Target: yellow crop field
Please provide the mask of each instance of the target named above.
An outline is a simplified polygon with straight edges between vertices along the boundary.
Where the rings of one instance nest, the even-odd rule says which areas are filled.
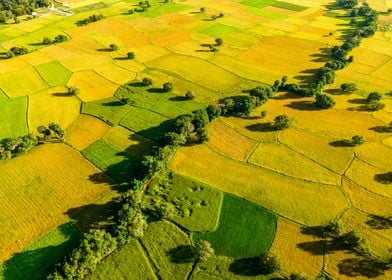
[[[150,154],[152,149],[155,144],[150,140],[135,133],[127,129],[120,126],[113,127],[105,134],[104,139],[112,144],[117,147],[128,152],[132,155],[139,157]]]
[[[120,85],[135,79],[136,75],[136,73],[125,69],[118,66],[114,64],[107,64],[109,65],[102,66],[94,69],[95,72],[109,80]]]
[[[198,83],[202,85],[212,89],[216,89],[220,90],[229,88],[233,86],[240,81],[239,77],[210,63],[207,62],[200,59],[188,56],[178,55],[172,54],[147,63],[150,67],[154,67],[164,69],[175,73],[193,82]],[[219,77],[219,79],[215,79],[215,77]],[[189,67],[190,64],[193,67]]]
[[[103,174],[93,177],[100,177],[100,181],[89,181],[89,177],[101,172],[87,161],[77,152],[64,144],[47,144],[36,148],[26,155],[0,165],[0,176],[2,180],[2,186],[0,190],[0,200],[3,206],[1,224],[2,233],[0,239],[0,260],[3,261],[14,253],[20,250],[33,241],[70,218],[86,205],[111,188],[109,182]]]
[[[78,72],[73,74],[67,84],[69,86],[74,86],[80,89],[80,94],[77,96],[85,102],[97,100],[112,96],[115,92],[118,87],[118,85],[111,82],[103,77],[92,71],[84,71]]]
[[[392,147],[384,144],[378,143],[366,143],[360,146],[356,150],[356,154],[359,159],[379,168],[387,170],[391,168],[391,163]]]
[[[340,176],[337,174],[319,165],[313,161],[280,144],[271,144],[268,143],[264,144],[260,144],[249,159],[250,163],[270,169],[277,172],[298,178],[326,184],[336,185],[340,185]],[[308,171],[312,169],[312,173]]]
[[[86,148],[97,140],[103,137],[109,128],[107,124],[100,120],[94,117],[87,115],[82,114],[67,128],[66,133],[66,142],[80,151]]]
[[[36,131],[37,126],[43,125],[47,126],[49,123],[54,122],[60,124],[64,128],[68,127],[79,115],[81,103],[77,97],[73,96],[64,96],[68,90],[64,87],[53,87],[29,96],[28,120],[30,131]]]
[[[62,65],[68,69],[73,72],[86,70],[90,70],[101,66],[107,65],[112,63],[112,58],[106,53],[102,53],[98,54],[88,54],[76,55],[66,58],[59,60],[59,61]]]
[[[311,235],[307,235],[301,232],[301,226],[293,222],[283,218],[279,218],[275,238],[270,251],[278,256],[282,264],[283,272],[289,274],[294,272],[297,273],[302,273],[311,279],[316,278],[319,274],[323,265],[323,255],[315,255],[300,248],[298,246],[302,244],[309,244],[320,241],[320,239]]]
[[[170,168],[179,173],[191,177],[227,192],[229,192],[259,204],[281,215],[302,223],[309,224],[322,224],[334,218],[347,207],[347,203],[341,190],[337,187],[313,183],[288,177],[277,173],[236,161],[220,155],[214,152],[204,145],[180,148],[176,153],[170,164]]]
[[[239,133],[229,126],[221,121],[217,120],[210,124],[209,127],[210,137],[207,143],[208,146],[233,159],[242,161],[246,160],[257,144],[256,142],[250,139]]]
[[[0,75],[0,87],[9,97],[13,97],[24,96],[43,89],[48,87],[48,86],[41,77],[35,69],[31,66],[27,66],[15,72],[11,72],[4,73]],[[24,79],[20,79],[21,76]],[[18,81],[17,83],[14,81]]]
[[[361,186],[373,192],[387,197],[392,198],[392,190],[389,185],[382,182],[378,177],[387,172],[391,170],[387,169],[383,169],[377,168],[357,159],[355,159],[346,173],[346,176]]]
[[[53,59],[46,55],[41,52],[37,51],[35,51],[21,57],[21,59],[25,60],[28,63],[32,65],[37,65],[50,62],[53,61],[51,60]]]
[[[376,215],[387,216],[392,212],[392,203],[391,199],[368,190],[349,180],[345,178],[343,180],[343,185],[350,198],[351,201],[356,208],[366,212],[371,213]],[[380,207],[381,204],[384,207]]]
[[[287,130],[279,134],[279,141],[284,144],[303,155],[317,162],[321,165],[337,173],[342,174],[348,167],[353,157],[353,153],[350,148],[333,147],[328,144],[336,139],[329,137],[315,135],[307,132],[294,130]]]

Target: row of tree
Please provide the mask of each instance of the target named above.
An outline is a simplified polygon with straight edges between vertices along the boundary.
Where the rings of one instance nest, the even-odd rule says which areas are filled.
[[[66,35],[60,34],[56,36],[53,40],[48,37],[44,37],[42,41],[42,44],[45,45],[49,45],[55,43],[60,43],[65,41],[69,39],[68,38]]]

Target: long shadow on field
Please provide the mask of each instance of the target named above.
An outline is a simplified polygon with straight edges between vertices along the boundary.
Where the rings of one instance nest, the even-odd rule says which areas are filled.
[[[353,277],[362,276],[369,278],[374,278],[385,274],[385,270],[386,271],[392,268],[388,263],[370,258],[349,258],[344,260],[336,266],[339,268],[339,273],[345,275],[349,277]]]
[[[353,147],[352,141],[344,139],[342,140],[338,140],[330,142],[329,145],[335,147]]]
[[[71,233],[68,229],[67,223],[58,227],[61,232],[68,240],[56,246],[47,246],[47,247],[29,250],[14,254],[10,259],[5,262],[0,267],[0,271],[2,268],[2,279],[7,280],[23,279],[36,280],[46,279],[47,276],[53,271],[55,264],[61,261],[65,255],[68,255],[72,250],[78,246],[80,237],[79,234]]]
[[[196,260],[196,256],[195,251],[193,247],[189,245],[180,245],[167,251],[166,253],[169,257],[171,262],[176,263],[188,263],[193,262]]]
[[[365,221],[367,222],[365,223],[374,229],[380,230],[384,230],[391,229],[392,227],[392,216],[386,217],[387,216],[373,215],[369,215],[369,220]]]
[[[392,127],[386,126],[377,126],[369,128],[369,130],[372,130],[378,133],[392,133]]]
[[[303,111],[312,111],[321,110],[315,106],[313,101],[294,101],[289,104],[283,106],[293,109]]]
[[[79,207],[72,208],[68,209],[65,213],[69,216],[70,219],[74,220],[76,225],[85,232],[93,228],[98,228],[109,227],[113,224],[113,220],[115,216],[118,211],[120,206],[118,202],[114,197],[112,199],[102,204],[91,204]]]
[[[374,180],[378,182],[379,183],[387,185],[391,185],[392,183],[392,171],[384,173],[374,175]]]
[[[251,131],[264,132],[273,132],[277,130],[273,127],[272,123],[258,123],[256,124],[252,124],[245,127],[247,129]]]
[[[252,258],[237,259],[232,262],[229,267],[229,271],[233,272],[235,274],[243,276],[256,276],[262,274],[264,274],[262,268],[261,270],[259,258],[255,257],[250,257]]]

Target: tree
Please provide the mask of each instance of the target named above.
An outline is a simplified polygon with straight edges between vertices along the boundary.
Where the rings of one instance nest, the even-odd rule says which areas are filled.
[[[163,90],[166,92],[171,92],[173,88],[173,84],[171,82],[167,82],[163,84]]]
[[[370,111],[377,111],[381,110],[385,108],[385,104],[377,100],[371,100],[367,105],[367,109]]]
[[[364,136],[360,135],[355,135],[354,137],[353,135],[351,142],[353,146],[357,146],[362,144],[365,143],[365,139]]]
[[[215,119],[219,117],[222,113],[222,109],[216,104],[211,104],[207,106],[206,110],[209,117],[210,122]]]
[[[274,255],[267,253],[262,253],[259,258],[261,271],[264,273],[262,274],[269,274],[277,272],[280,270],[280,264],[278,258]]]
[[[155,212],[159,219],[171,219],[175,216],[177,211],[176,210],[175,206],[171,203],[167,202],[162,202],[155,208]]]
[[[194,99],[196,95],[194,91],[188,91],[185,93],[185,97],[189,100],[193,100]]]
[[[376,92],[372,92],[370,93],[369,93],[366,99],[368,103],[372,102],[373,101],[380,101],[382,99],[382,95],[380,93]]]
[[[174,146],[178,146],[186,144],[187,139],[186,138],[184,135],[173,132],[169,132],[164,135],[164,139],[166,144]]]
[[[200,10],[201,13],[205,13],[206,9],[205,7],[201,7]]]
[[[223,39],[219,38],[216,38],[215,40],[216,46],[220,46],[223,45]]]
[[[144,86],[148,86],[152,85],[153,82],[152,81],[150,78],[143,78],[142,83]]]
[[[47,45],[51,44],[52,42],[53,41],[49,38],[48,37],[44,37],[42,43],[42,44]]]
[[[364,239],[359,232],[353,230],[341,236],[340,241],[346,246],[351,249],[361,249],[361,247],[363,247],[365,241]]]
[[[260,112],[260,116],[261,118],[265,118],[267,115],[267,111],[264,110]]]
[[[54,123],[50,123],[48,126],[48,128],[52,131],[53,131],[57,138],[58,138],[63,141],[64,140],[65,132],[61,127],[59,124]]]
[[[289,128],[292,124],[291,120],[287,115],[283,114],[284,115],[279,115],[275,117],[273,127],[277,130],[283,130]]]
[[[196,247],[197,260],[200,261],[206,261],[215,254],[214,250],[210,243],[209,242],[204,240],[201,240],[197,242]]]
[[[79,88],[72,86],[73,87],[69,87],[67,91],[68,95],[78,95],[80,92]]]
[[[222,12],[220,12],[218,16],[219,18],[223,18],[224,17],[224,13]]]
[[[134,59],[135,57],[135,53],[133,52],[128,52],[127,54],[127,58],[130,59]]]
[[[69,39],[68,38],[66,35],[60,34],[56,36],[54,40],[55,43],[58,43],[63,42]]]
[[[315,104],[318,108],[325,109],[331,108],[335,105],[335,101],[329,95],[323,94],[317,94],[315,98],[316,99]]]
[[[327,226],[324,227],[324,231],[326,234],[326,235],[337,238],[341,236],[344,230],[344,224],[339,220],[337,221],[330,221]]]
[[[343,92],[347,93],[351,93],[357,90],[357,88],[356,84],[352,83],[342,83],[340,87]]]
[[[112,51],[116,51],[120,48],[115,44],[110,44],[109,46],[109,50]]]

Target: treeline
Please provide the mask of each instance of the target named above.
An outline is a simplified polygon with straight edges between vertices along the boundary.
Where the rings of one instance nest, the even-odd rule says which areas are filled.
[[[39,135],[37,136],[30,134],[23,136],[17,137],[7,138],[0,140],[0,161],[5,161],[18,156],[26,153],[38,145],[49,141],[58,140],[63,141],[65,133],[63,129],[58,124],[52,123],[48,127],[42,126],[38,127],[37,132],[38,130]]]
[[[27,14],[31,14],[36,8],[42,7],[46,7],[50,5],[50,1],[48,0],[4,0],[0,2],[0,23],[2,23],[6,22],[11,19],[15,19],[16,23],[16,17],[19,16]]]

